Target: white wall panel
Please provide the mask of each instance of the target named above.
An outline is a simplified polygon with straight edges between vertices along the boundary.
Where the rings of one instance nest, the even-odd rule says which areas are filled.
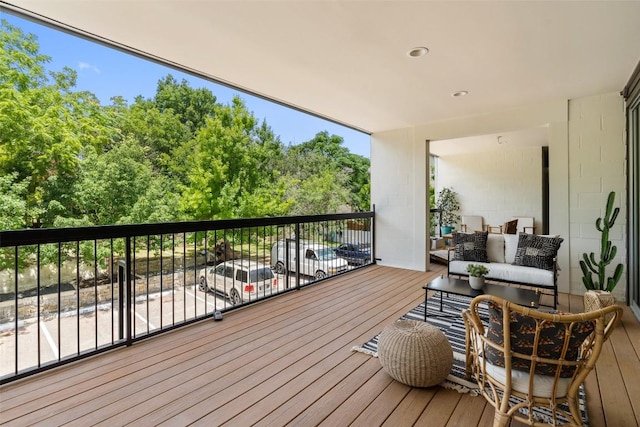
[[[427,223],[426,211],[427,201],[427,144],[424,140],[416,142],[413,130],[409,128],[372,135],[371,141],[371,159],[372,165],[371,194],[376,211],[376,257],[381,259],[379,264],[423,271],[427,269],[427,241],[426,237]]]

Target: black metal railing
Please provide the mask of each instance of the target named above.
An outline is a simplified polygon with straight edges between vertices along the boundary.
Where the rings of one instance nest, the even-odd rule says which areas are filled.
[[[374,262],[373,212],[310,216],[51,229],[0,231],[0,383],[4,383],[163,332],[296,289]]]

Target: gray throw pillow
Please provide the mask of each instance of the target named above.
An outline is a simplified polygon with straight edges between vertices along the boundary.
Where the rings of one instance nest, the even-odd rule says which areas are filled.
[[[530,234],[520,234],[513,265],[517,265],[526,266],[549,270],[553,270],[556,256],[563,239],[558,237],[546,237]]]
[[[454,254],[453,260],[485,262],[489,262],[486,248],[488,232],[461,233],[453,232]]]

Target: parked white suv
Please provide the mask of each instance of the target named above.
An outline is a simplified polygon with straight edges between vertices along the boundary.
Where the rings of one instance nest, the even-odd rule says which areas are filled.
[[[210,290],[219,293],[228,297],[232,304],[236,305],[244,301],[253,300],[277,292],[277,280],[271,268],[255,261],[241,260],[230,260],[216,266],[208,267],[200,270],[199,279],[199,289],[202,291]]]

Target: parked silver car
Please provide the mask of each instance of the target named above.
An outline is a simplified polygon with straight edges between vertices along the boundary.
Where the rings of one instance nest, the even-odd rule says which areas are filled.
[[[199,287],[201,291],[211,290],[228,297],[232,304],[238,304],[244,301],[253,300],[277,292],[278,282],[276,277],[270,267],[255,261],[239,260],[230,260],[216,266],[208,267],[200,270],[199,279]]]

